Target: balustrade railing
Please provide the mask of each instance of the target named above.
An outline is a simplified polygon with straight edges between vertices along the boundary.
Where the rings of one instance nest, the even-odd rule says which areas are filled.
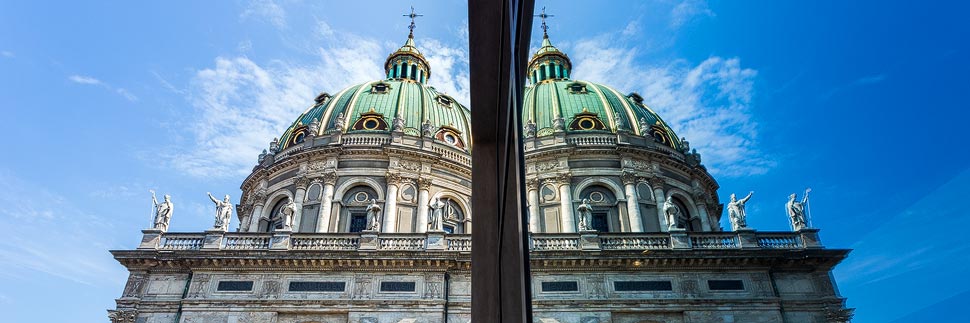
[[[660,233],[586,233],[582,235],[574,233],[540,233],[530,234],[531,239],[530,250],[534,252],[561,251],[616,250],[707,249],[748,249],[752,248],[789,250],[794,249],[821,248],[815,235],[804,238],[806,233],[794,232],[682,232]],[[212,232],[204,233],[156,233],[156,242],[138,248],[174,251],[179,250],[314,250],[347,251],[365,250],[362,246],[362,233],[214,233],[218,236],[213,241]],[[471,234],[445,234],[445,246],[439,249],[427,247],[428,235],[421,233],[377,233],[369,250],[408,251],[420,251],[439,252],[443,251],[460,252],[470,252],[472,243]]]
[[[635,235],[621,234],[617,235],[613,234],[609,235],[605,234],[600,236],[601,240],[601,246],[603,250],[636,250],[659,249],[667,249],[671,248],[670,236],[666,234],[657,234],[645,235],[639,234]]]
[[[357,234],[348,234],[344,235],[334,234],[314,234],[316,235],[306,236],[303,235],[291,237],[291,249],[296,250],[358,250],[360,243],[360,236]]]
[[[608,145],[612,146],[617,144],[617,140],[616,136],[578,136],[576,137],[570,137],[566,139],[568,143],[579,146],[591,146]]]
[[[692,248],[697,249],[735,249],[740,248],[739,237],[733,233],[721,233],[719,234],[714,234],[694,235],[690,236],[690,240]]]
[[[456,161],[464,165],[471,165],[471,160],[470,156],[466,153],[462,153],[454,151],[449,148],[446,148],[438,146],[433,146],[432,151],[439,153],[444,157],[448,159]]]
[[[264,250],[269,248],[272,236],[268,234],[253,235],[249,234],[241,234],[236,233],[232,234],[226,234],[224,237],[222,248],[230,250]]]
[[[158,250],[200,250],[204,243],[204,234],[184,234],[174,233],[172,234],[165,234],[159,244]]]
[[[369,136],[346,136],[341,138],[341,144],[349,146],[380,146],[388,144],[391,142],[391,138],[382,136],[381,137]]]

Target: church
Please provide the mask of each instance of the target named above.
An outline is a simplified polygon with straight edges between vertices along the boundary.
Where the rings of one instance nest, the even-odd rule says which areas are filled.
[[[242,194],[238,205],[209,195],[217,209],[214,226],[194,232],[166,232],[173,208],[169,197],[156,201],[155,226],[146,230],[136,249],[110,251],[130,273],[126,286],[108,315],[112,323],[406,323],[471,322],[471,237],[476,213],[489,212],[489,207],[470,205],[473,140],[469,108],[434,88],[432,68],[415,41],[412,22],[411,34],[385,61],[383,78],[306,98],[309,106],[260,156],[241,186]],[[850,250],[825,248],[803,216],[807,198],[793,195],[787,206],[793,231],[765,233],[746,226],[744,204],[752,195],[720,201],[717,184],[695,151],[648,106],[649,99],[605,84],[573,79],[569,55],[555,47],[545,29],[540,48],[531,56],[522,107],[529,227],[534,322],[555,323],[848,322],[852,316],[831,275],[833,267],[846,258]],[[725,212],[733,227],[728,230],[719,225]],[[231,213],[236,213],[238,228],[230,230]]]

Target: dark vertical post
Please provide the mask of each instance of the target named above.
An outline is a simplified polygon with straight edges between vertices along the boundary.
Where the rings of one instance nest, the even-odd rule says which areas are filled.
[[[472,156],[472,203],[474,218],[472,234],[472,321],[478,323],[531,323],[531,289],[528,256],[528,220],[524,213],[527,208],[524,187],[524,162],[521,135],[521,97],[525,84],[525,74],[534,6],[534,0],[469,0],[469,23],[472,132],[473,149]]]

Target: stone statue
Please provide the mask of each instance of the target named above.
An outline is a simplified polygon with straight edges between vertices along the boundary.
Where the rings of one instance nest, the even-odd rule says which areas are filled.
[[[682,137],[681,140],[682,145],[681,152],[685,154],[689,154],[691,152],[690,145],[689,141],[686,140],[686,137]]]
[[[366,232],[367,231],[377,232],[380,231],[380,220],[382,208],[377,204],[376,199],[372,199],[370,204],[366,208],[368,224]]]
[[[215,219],[214,224],[214,228],[224,232],[228,230],[230,222],[232,211],[232,204],[230,201],[230,196],[226,194],[224,200],[221,201],[215,198],[211,193],[207,192],[207,194],[216,207]]]
[[[589,203],[589,199],[583,199],[581,203],[577,208],[579,215],[579,231],[596,231],[591,227],[592,215],[592,208]]]
[[[153,228],[164,232],[168,229],[173,209],[173,204],[170,199],[170,195],[164,195],[164,200],[162,203],[158,203],[154,190],[151,190],[154,213],[153,224]]]
[[[536,123],[531,120],[529,120],[524,127],[524,136],[527,138],[531,137],[535,137],[537,128]]]
[[[565,124],[565,120],[560,116],[556,116],[553,120],[552,125],[553,123],[553,130],[556,132],[560,132],[564,131]]]
[[[291,231],[295,214],[297,209],[296,204],[292,199],[289,199],[287,203],[283,205],[279,212],[279,216],[283,219],[283,231]]]
[[[308,132],[307,136],[308,136],[312,137],[317,135],[319,131],[320,126],[320,122],[317,118],[313,118],[311,122],[308,126]]]
[[[665,200],[663,210],[667,217],[668,223],[668,231],[676,230],[681,228],[678,222],[681,216],[681,212],[680,208],[675,205],[671,195]]]
[[[345,123],[344,116],[343,112],[339,112],[334,121],[333,128],[334,130],[339,131],[343,131],[345,128]]]
[[[735,194],[732,193],[728,205],[729,218],[731,222],[733,230],[747,229],[746,220],[745,203],[753,196],[753,190],[746,197],[739,200],[737,199]]]
[[[444,208],[445,204],[436,197],[432,201],[429,206],[431,209],[431,216],[429,220],[427,231],[430,232],[439,232],[443,231],[443,214],[442,209]]]
[[[614,117],[614,121],[616,128],[616,130],[627,130],[627,126],[625,120],[619,114],[615,114]]]
[[[273,137],[275,138],[271,141],[269,149],[270,153],[273,154],[277,153],[279,150],[279,143],[278,138]]]
[[[640,130],[642,136],[646,136],[649,132],[650,126],[647,122],[644,117],[641,117],[639,121]]]
[[[432,137],[433,134],[432,125],[429,119],[424,121],[421,126],[422,134],[425,137]]]
[[[808,202],[810,189],[806,189],[803,199],[800,202],[796,200],[798,196],[794,193],[789,196],[789,200],[786,205],[786,209],[790,219],[793,231],[798,231],[806,227],[805,207]]]
[[[258,162],[261,163],[264,161],[268,154],[267,150],[265,148],[260,155],[258,157]]]
[[[403,131],[405,127],[406,120],[404,119],[400,113],[398,113],[396,117],[393,119],[392,124],[392,131],[399,132]]]

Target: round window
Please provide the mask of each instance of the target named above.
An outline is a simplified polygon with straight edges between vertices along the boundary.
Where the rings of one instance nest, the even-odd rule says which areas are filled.
[[[579,121],[579,125],[581,129],[587,130],[592,129],[595,125],[595,124],[592,120],[588,119],[583,119]]]
[[[358,202],[364,202],[368,200],[369,198],[368,194],[365,192],[359,192],[354,195],[354,200]]]
[[[589,198],[591,201],[596,202],[602,202],[605,200],[605,196],[600,192],[595,192],[590,193]]]
[[[375,119],[368,119],[367,121],[366,119],[363,125],[365,129],[371,130],[375,129],[379,126],[379,122]]]
[[[445,133],[443,136],[444,140],[448,143],[453,145],[457,142],[457,138],[452,134],[448,133]]]

